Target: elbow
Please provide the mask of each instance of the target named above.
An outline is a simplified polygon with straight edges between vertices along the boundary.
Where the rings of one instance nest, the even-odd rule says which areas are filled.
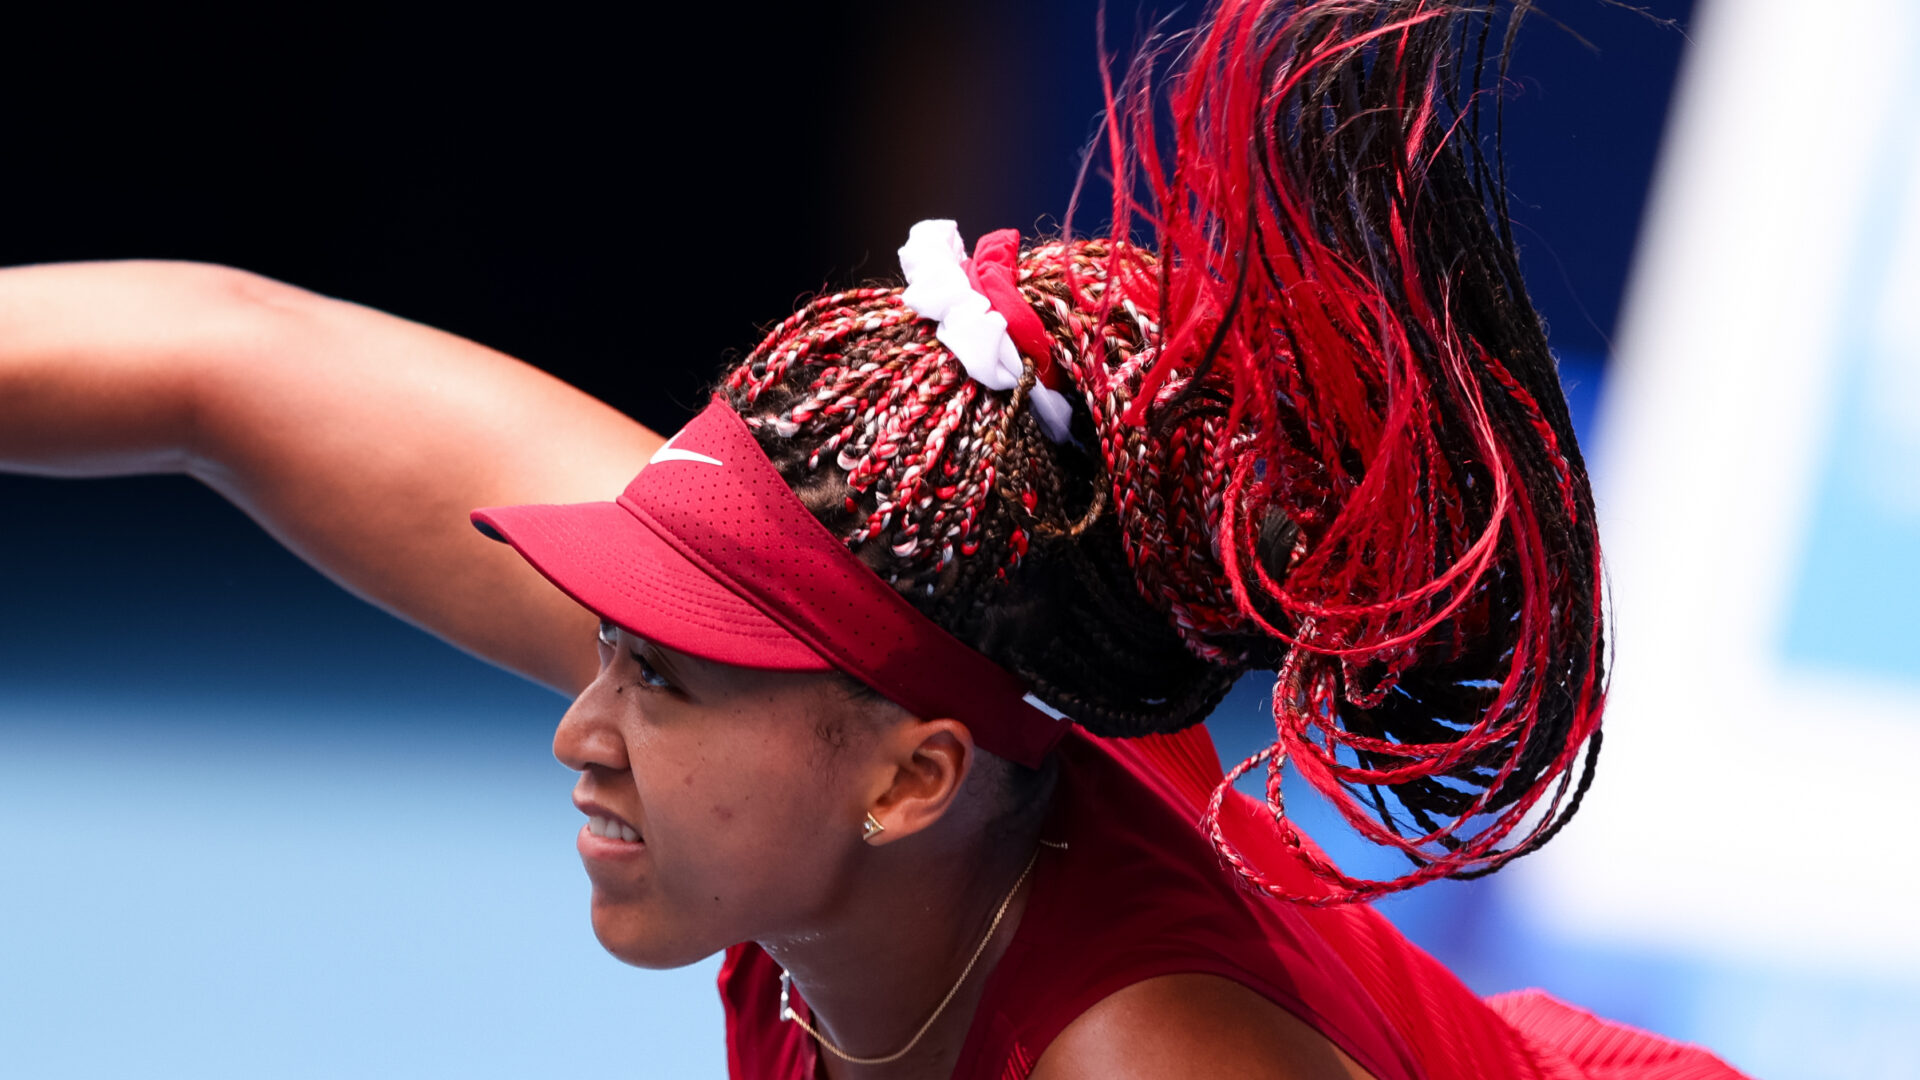
[[[324,301],[310,293],[233,268],[188,262],[110,261],[47,264],[0,269],[0,458],[8,467],[56,475],[110,475],[129,472],[197,471],[215,452],[209,432],[238,402],[233,389],[274,365],[261,363],[302,338],[301,326],[315,321],[301,310],[318,310]]]
[[[285,378],[289,357],[310,334],[324,297],[246,270],[206,263],[168,262],[141,267],[155,277],[158,289],[174,299],[179,334],[165,349],[164,365],[176,374],[172,424],[183,470],[208,482],[228,471],[236,437],[251,429],[263,402]]]
[[[225,265],[201,262],[152,260],[127,263],[128,268],[152,278],[158,286],[187,302],[190,310],[241,318],[293,312],[309,307],[321,298],[317,294],[253,272]]]

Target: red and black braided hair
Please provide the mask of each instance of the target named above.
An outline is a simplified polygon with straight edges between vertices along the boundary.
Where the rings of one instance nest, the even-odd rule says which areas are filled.
[[[1054,239],[1021,253],[1018,288],[1043,321],[1073,408],[1071,440],[1047,441],[1026,402],[1036,372],[1005,393],[974,383],[892,287],[823,296],[782,323],[724,379],[724,389],[796,492],[858,555],[942,626],[1026,680],[1040,697],[1100,736],[1171,732],[1201,721],[1247,668],[1275,669],[1276,744],[1230,775],[1266,764],[1272,816],[1284,839],[1298,840],[1280,805],[1280,762],[1288,760],[1368,838],[1407,854],[1413,869],[1389,882],[1354,878],[1305,849],[1331,900],[1363,899],[1437,877],[1484,874],[1547,840],[1575,810],[1591,776],[1605,689],[1603,582],[1591,494],[1544,332],[1522,283],[1495,163],[1482,155],[1476,98],[1482,68],[1505,57],[1493,0],[1220,0],[1194,34],[1146,55],[1109,94],[1105,161],[1115,178],[1111,239]],[[1216,827],[1215,839],[1255,885],[1287,895],[1239,857]]]

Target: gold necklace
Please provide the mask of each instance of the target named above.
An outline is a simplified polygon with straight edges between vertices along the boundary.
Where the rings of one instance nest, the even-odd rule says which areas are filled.
[[[893,1054],[877,1057],[856,1057],[842,1050],[793,1010],[790,1003],[791,975],[783,968],[781,973],[780,1018],[796,1023],[824,1049],[842,1060],[854,1065],[881,1065],[891,1063],[905,1057],[931,1028],[962,987],[997,930],[1018,891],[1033,869],[1039,853],[1037,846],[1019,877],[1001,902],[985,934],[956,981],[930,1015],[904,1046]],[[1041,845],[1065,849],[1066,844],[1042,840]]]

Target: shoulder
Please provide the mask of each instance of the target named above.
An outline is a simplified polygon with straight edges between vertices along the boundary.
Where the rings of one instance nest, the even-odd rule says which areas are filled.
[[[1146,1078],[1224,1080],[1371,1080],[1370,1075],[1313,1028],[1255,991],[1223,977],[1206,974],[1174,974],[1147,979],[1115,992],[1088,1009],[1060,1032],[1036,1064],[1030,1080],[1061,1080]]]

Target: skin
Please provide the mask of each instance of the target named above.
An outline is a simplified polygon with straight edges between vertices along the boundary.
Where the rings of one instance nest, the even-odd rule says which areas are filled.
[[[198,264],[138,261],[0,269],[0,468],[55,477],[171,472],[192,474],[237,504],[284,544],[356,594],[483,657],[572,696],[593,678],[592,636],[596,620],[531,572],[514,552],[475,533],[466,516],[475,506],[604,499],[619,491],[663,439],[615,410],[517,360],[444,332],[237,270]]]
[[[557,758],[581,773],[575,800],[610,812],[641,832],[645,851],[636,858],[584,859],[593,888],[592,922],[603,947],[627,962],[649,967],[682,966],[741,940],[756,940],[788,971],[829,1037],[858,1055],[879,1056],[904,1045],[960,972],[1037,841],[1032,833],[988,844],[987,824],[1001,806],[990,784],[975,778],[982,757],[965,726],[951,719],[919,720],[888,702],[852,698],[843,680],[827,674],[759,671],[703,661],[605,625],[600,638],[601,672],[563,717],[553,741]],[[832,1076],[943,1076],[951,1073],[984,978],[972,978],[910,1057],[886,1069],[858,1070],[834,1059]],[[1010,940],[1018,912],[1013,910],[981,963],[990,965]],[[886,827],[871,843],[862,839],[861,821],[870,812]],[[817,734],[823,724],[839,725],[839,746],[828,746]]]
[[[686,965],[740,940],[757,941],[790,972],[827,1036],[856,1054],[885,1054],[905,1043],[963,968],[1037,844],[1037,824],[989,829],[1004,812],[994,759],[975,747],[966,726],[853,694],[835,674],[766,672],[701,661],[608,628],[548,585],[508,548],[481,538],[466,521],[473,506],[604,499],[621,488],[662,439],[606,406],[514,359],[437,330],[222,267],[133,261],[0,270],[0,468],[62,477],[185,471],[221,491],[289,547],[358,595],[488,659],[575,697],[554,735],[555,756],[580,773],[575,801],[628,822],[644,837],[631,851],[582,837],[595,935],[614,956],[645,968]],[[1073,1022],[1037,1063],[1036,1078],[1271,1077],[1341,1080],[1366,1074],[1300,1021],[1241,987],[1207,975],[1153,979],[1116,993]],[[912,1055],[890,1066],[858,1068],[824,1057],[834,1079],[949,1076],[987,974],[1013,937],[1027,897],[1022,887],[972,975]],[[868,812],[887,827],[871,844],[860,837]]]
[[[1142,981],[1108,996],[1067,1027],[1037,1062],[1030,1080],[1096,1080],[1107,1077],[1163,1077],[1188,1080],[1369,1080],[1372,1075],[1302,1021],[1243,986],[1210,974],[1183,974]]]

